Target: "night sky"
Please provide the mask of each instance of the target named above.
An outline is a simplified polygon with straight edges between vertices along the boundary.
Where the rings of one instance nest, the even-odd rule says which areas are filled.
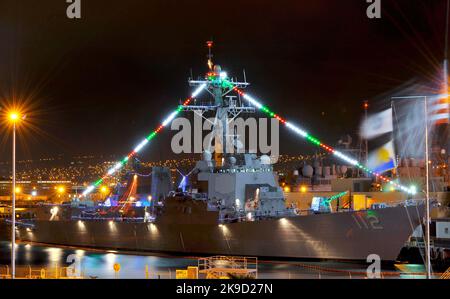
[[[382,18],[377,20],[366,18],[366,0],[262,1],[202,1],[144,0],[138,1],[82,0],[82,20],[73,20],[66,18],[66,0],[33,1],[0,0],[0,98],[4,107],[14,101],[25,104],[29,126],[19,132],[19,159],[34,159],[60,154],[71,156],[81,154],[125,155],[192,91],[187,82],[191,68],[195,76],[206,72],[206,40],[214,39],[214,62],[221,65],[230,75],[241,77],[243,68],[252,84],[248,91],[281,115],[296,122],[326,142],[333,144],[345,133],[356,135],[362,115],[362,100],[370,99],[372,112],[387,106],[388,99],[379,96],[411,80],[433,79],[444,54],[445,0],[410,0],[400,1],[382,0]],[[140,155],[143,160],[156,160],[174,157],[170,150],[171,133],[166,130]],[[310,152],[313,148],[282,129],[281,152],[290,154]],[[9,160],[10,144],[6,127],[2,124],[1,161]]]

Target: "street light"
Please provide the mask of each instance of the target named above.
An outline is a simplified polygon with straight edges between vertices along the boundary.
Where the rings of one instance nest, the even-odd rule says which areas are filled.
[[[16,171],[15,167],[16,159],[16,125],[20,120],[24,118],[24,116],[21,116],[19,112],[15,111],[11,111],[8,115],[9,122],[13,124],[13,131],[12,154],[12,209],[12,213],[11,218],[12,222],[11,231],[11,270],[12,268],[11,274],[11,278],[14,279],[15,277],[15,233],[16,211],[15,207],[16,193]]]

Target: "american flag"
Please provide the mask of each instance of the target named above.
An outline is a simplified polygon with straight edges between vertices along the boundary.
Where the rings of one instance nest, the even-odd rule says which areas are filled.
[[[442,96],[430,99],[429,109],[430,121],[437,125],[442,124],[449,124],[450,109],[449,102],[449,97],[445,95],[442,95]]]
[[[450,101],[449,102],[448,71],[448,61],[449,60],[445,59],[443,65],[443,80],[441,84],[441,95],[437,97],[431,99],[429,108],[430,120],[433,124],[437,125],[444,124],[449,124],[450,109],[449,105]]]

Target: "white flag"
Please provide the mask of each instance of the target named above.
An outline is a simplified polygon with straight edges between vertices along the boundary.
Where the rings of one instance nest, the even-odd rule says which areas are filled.
[[[384,111],[368,117],[363,123],[361,127],[361,136],[366,139],[372,139],[385,133],[391,132],[393,131],[392,112],[391,108]]]

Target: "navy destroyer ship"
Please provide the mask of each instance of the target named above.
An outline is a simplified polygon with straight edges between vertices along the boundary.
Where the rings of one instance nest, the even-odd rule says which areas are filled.
[[[226,150],[230,133],[222,129],[221,134],[223,138],[216,138],[224,150],[220,153],[205,150],[201,160],[197,162],[191,176],[195,177],[195,192],[169,192],[170,173],[165,168],[155,168],[148,177],[136,172],[128,174],[127,183],[105,202],[88,206],[81,201],[63,205],[46,205],[29,208],[33,217],[17,221],[16,234],[18,241],[108,249],[202,255],[234,255],[279,258],[359,260],[366,260],[370,254],[377,254],[384,261],[395,261],[405,243],[422,221],[424,213],[424,205],[421,200],[410,200],[388,205],[374,205],[357,211],[350,208],[337,211],[333,198],[320,198],[310,209],[302,210],[288,205],[269,156],[250,153],[236,153]],[[241,114],[254,112],[254,108],[243,105],[240,99],[227,96],[234,86],[245,88],[249,83],[231,80],[232,87],[221,84],[220,78],[224,75],[219,65],[212,65],[206,79],[188,81],[193,86],[204,84],[206,89],[213,98],[213,102],[200,102],[184,107],[184,110],[215,114],[215,124],[227,128],[228,122]],[[3,220],[0,224],[3,238],[8,236],[8,222]],[[138,199],[143,194],[150,197],[148,206],[138,204]]]

